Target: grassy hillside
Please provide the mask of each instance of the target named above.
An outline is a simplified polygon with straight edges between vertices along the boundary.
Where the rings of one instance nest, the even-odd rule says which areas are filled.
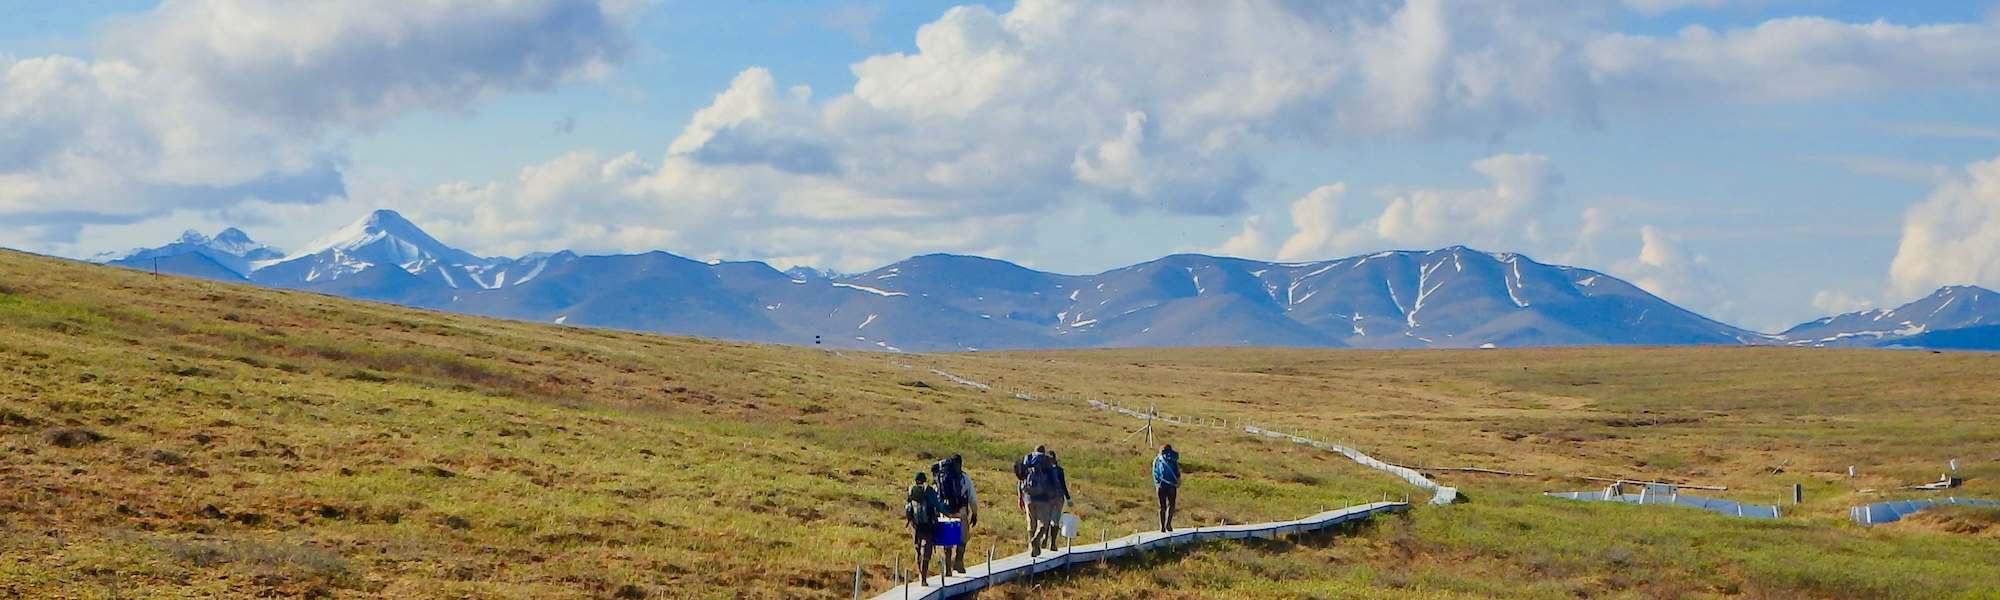
[[[866,355],[480,319],[285,291],[203,282],[0,251],[0,597],[847,597],[857,562],[878,590],[907,542],[897,515],[908,475],[939,455],[963,452],[989,502],[975,543],[1021,550],[1020,518],[1005,495],[1007,463],[1035,443],[1050,443],[1073,473],[1088,533],[1150,527],[1149,449],[1125,438],[1137,421],[1079,406],[1084,397],[1349,441],[1391,461],[1571,475],[1638,477],[1732,486],[1726,497],[1773,503],[1804,482],[1809,500],[1778,523],[1744,521],[1692,510],[1558,501],[1538,492],[1596,487],[1559,477],[1443,476],[1475,501],[1381,522],[1348,536],[1259,546],[1216,545],[988,594],[997,597],[1442,597],[1760,595],[1771,597],[1970,596],[2000,588],[2000,549],[1989,514],[1969,511],[1868,530],[1844,524],[1846,506],[1884,496],[1855,491],[1930,480],[1956,457],[1970,496],[2000,497],[1995,357],[1988,354],[1738,348],[1633,348],[1500,351],[1158,350],[942,355]],[[1190,525],[1294,518],[1333,504],[1414,490],[1325,452],[1212,428],[1166,427],[1160,433],[1185,451],[1191,484],[1183,494]],[[992,392],[954,384],[931,368],[995,385]]]

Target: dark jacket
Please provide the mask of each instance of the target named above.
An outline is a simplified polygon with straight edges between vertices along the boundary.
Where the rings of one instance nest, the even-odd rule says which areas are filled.
[[[1071,494],[1067,484],[1066,474],[1063,468],[1058,465],[1050,465],[1059,493],[1054,499],[1058,501],[1067,501],[1071,498]]]

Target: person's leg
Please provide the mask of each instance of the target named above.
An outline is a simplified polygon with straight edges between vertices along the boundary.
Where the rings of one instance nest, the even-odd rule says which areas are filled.
[[[1024,511],[1028,526],[1029,540],[1031,544],[1031,556],[1039,556],[1041,547],[1039,538],[1042,531],[1042,524],[1038,518],[1038,503],[1027,502]]]
[[[1164,509],[1164,518],[1167,531],[1172,531],[1172,522],[1177,510],[1177,499],[1178,485],[1172,485],[1170,486],[1165,486]]]
[[[948,576],[954,573],[953,565],[952,561],[954,546],[939,546],[937,550],[939,554],[940,574]]]
[[[1047,501],[1043,502],[1030,502],[1036,523],[1035,536],[1030,540],[1034,548],[1033,552],[1038,556],[1043,548],[1054,549],[1057,530],[1052,525],[1051,506],[1060,506]]]
[[[913,569],[921,573],[927,560],[927,549],[929,534],[914,525],[912,527],[912,539],[914,554],[916,565],[913,565]]]
[[[1161,531],[1171,531],[1168,515],[1168,486],[1156,483],[1156,496],[1158,503],[1158,520]]]
[[[928,585],[929,569],[931,558],[935,550],[935,545],[928,541],[920,543],[918,555],[920,578],[920,585]]]
[[[1058,500],[1049,502],[1045,512],[1045,525],[1048,533],[1047,537],[1048,549],[1052,551],[1060,550],[1060,530],[1063,507],[1062,502]]]
[[[956,548],[956,557],[954,562],[955,568],[961,574],[967,574],[967,568],[965,560],[967,549],[971,546],[971,528],[968,522],[963,538],[963,543]]]

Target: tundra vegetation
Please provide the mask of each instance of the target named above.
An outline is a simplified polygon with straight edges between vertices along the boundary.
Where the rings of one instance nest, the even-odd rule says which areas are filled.
[[[1160,425],[1155,433],[1184,451],[1183,517],[1190,527],[1296,518],[1330,506],[1423,492],[1325,451],[1236,431],[1243,422],[1355,446],[1397,464],[1489,467],[1538,477],[1440,473],[1472,501],[1373,521],[1334,535],[1190,547],[987,591],[985,597],[1128,598],[1417,597],[1992,597],[2000,587],[2000,527],[1993,510],[1959,507],[1868,529],[1845,521],[1849,505],[1922,495],[1894,488],[1933,480],[1957,458],[1965,496],[2000,498],[2000,388],[1990,385],[2000,357],[1981,353],[1715,347],[1406,351],[1158,349],[917,355],[848,353],[477,318],[288,291],[202,281],[0,251],[0,596],[87,598],[262,597],[436,598],[847,597],[858,564],[869,590],[888,586],[894,557],[907,553],[898,500],[912,473],[940,456],[961,452],[987,502],[974,549],[1025,550],[1008,464],[1037,442],[1056,449],[1071,474],[1087,538],[1151,527],[1150,448],[1127,436],[1140,422],[1082,404],[1088,398],[1233,426]],[[1747,520],[1691,509],[1565,501],[1540,492],[1599,488],[1574,474],[1725,485],[1734,500],[1786,504],[1784,520]],[[983,391],[932,373],[933,369],[993,386]],[[1805,504],[1788,505],[1792,484],[1805,485]]]

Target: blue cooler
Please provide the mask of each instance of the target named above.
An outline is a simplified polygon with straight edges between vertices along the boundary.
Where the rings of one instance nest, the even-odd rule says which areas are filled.
[[[933,544],[940,546],[958,546],[964,544],[964,531],[962,521],[958,519],[948,518],[941,518],[937,523],[933,533]]]

